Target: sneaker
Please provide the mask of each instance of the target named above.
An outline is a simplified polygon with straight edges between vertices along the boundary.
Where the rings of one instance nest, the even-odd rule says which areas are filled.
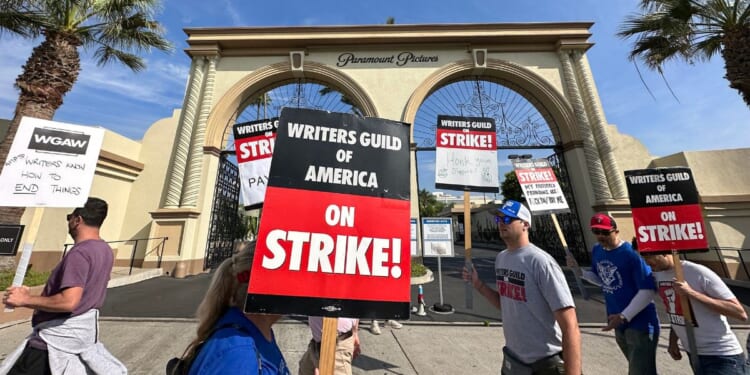
[[[370,332],[376,335],[380,335],[381,334],[381,330],[379,324],[377,320],[373,320],[371,325]]]
[[[394,329],[401,329],[403,325],[400,323],[394,320],[387,320],[386,323],[387,326],[389,326]]]

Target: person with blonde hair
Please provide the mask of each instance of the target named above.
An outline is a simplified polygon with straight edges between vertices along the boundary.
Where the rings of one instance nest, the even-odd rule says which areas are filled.
[[[187,374],[273,374],[288,375],[290,372],[281,351],[276,342],[272,327],[281,317],[280,315],[243,313],[243,308],[247,292],[255,246],[255,241],[222,263],[215,272],[211,283],[197,311],[198,324],[197,336],[188,346],[182,358],[184,363],[190,366]]]

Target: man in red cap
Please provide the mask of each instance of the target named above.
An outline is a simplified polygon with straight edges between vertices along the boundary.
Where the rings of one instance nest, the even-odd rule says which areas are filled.
[[[602,330],[607,331],[615,329],[616,342],[629,362],[629,375],[644,375],[656,374],[656,351],[659,335],[659,323],[653,299],[656,289],[651,270],[629,243],[620,239],[616,222],[611,216],[598,212],[591,218],[590,227],[598,242],[592,249],[592,268],[582,273],[583,278],[596,285],[600,286],[604,295],[607,313],[607,324]],[[568,254],[567,264],[575,269],[579,269],[574,259]]]

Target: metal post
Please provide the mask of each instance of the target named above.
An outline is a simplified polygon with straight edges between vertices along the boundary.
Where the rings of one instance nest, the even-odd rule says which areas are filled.
[[[131,252],[131,259],[130,264],[129,275],[132,275],[132,269],[134,265],[135,251],[136,253],[138,242],[138,240],[135,240],[135,244],[133,249]]]

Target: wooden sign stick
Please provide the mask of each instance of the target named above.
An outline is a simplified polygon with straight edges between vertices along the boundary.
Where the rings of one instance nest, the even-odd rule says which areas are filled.
[[[337,318],[333,317],[323,317],[323,323],[319,362],[319,375],[334,375],[336,343],[338,331],[337,330]]]
[[[551,213],[551,217],[554,224],[559,237],[563,246],[564,251],[566,255],[572,256],[567,243],[563,234],[557,218],[555,213]],[[577,285],[584,299],[587,300],[589,299],[589,295],[582,282],[580,275],[581,271],[576,261],[576,268],[573,272]]]
[[[465,264],[468,271],[473,273],[473,268],[471,252],[472,245],[471,232],[471,214],[470,191],[464,191],[464,224],[465,260]],[[473,309],[473,288],[470,282],[465,284],[465,307],[468,309]]]
[[[694,331],[691,309],[689,298],[679,295],[684,321],[688,338],[688,349],[692,356],[693,361],[692,362],[694,373],[698,373],[699,365],[699,360],[697,350],[697,346]],[[672,254],[674,267],[675,277],[678,282],[685,282],[684,274],[680,259],[679,254],[676,250],[672,250]]]

